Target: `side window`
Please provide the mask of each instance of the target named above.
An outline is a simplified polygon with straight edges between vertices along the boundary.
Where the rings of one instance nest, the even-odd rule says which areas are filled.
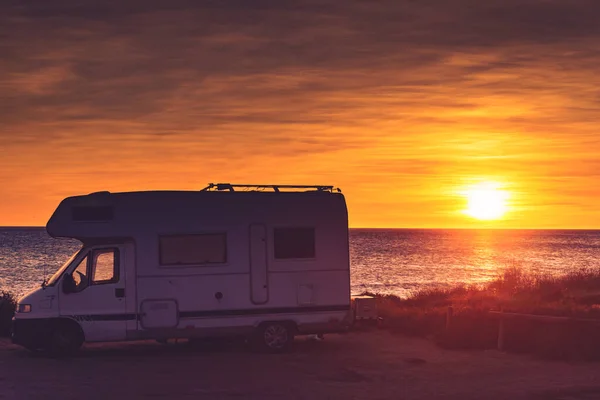
[[[159,236],[159,259],[160,265],[178,266],[189,265],[216,264],[227,263],[227,242],[225,233],[212,233],[210,234],[176,235]]]
[[[316,254],[315,247],[315,228],[311,227],[298,227],[294,228],[290,227],[284,228],[274,228],[274,255],[276,259],[294,259],[315,258]]]
[[[72,274],[75,285],[75,290],[78,291],[82,290],[88,285],[89,281],[87,269],[89,255],[86,255],[80,262]]]
[[[119,278],[118,273],[118,249],[100,249],[98,250],[94,250],[92,258],[92,284],[96,285],[99,284],[113,283],[118,282]]]

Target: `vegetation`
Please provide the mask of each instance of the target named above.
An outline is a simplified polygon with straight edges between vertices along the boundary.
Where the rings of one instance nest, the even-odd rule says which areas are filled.
[[[557,277],[527,274],[516,267],[507,270],[495,280],[483,286],[462,286],[449,289],[434,289],[420,291],[405,300],[395,296],[368,293],[377,297],[379,312],[385,328],[406,334],[430,337],[446,348],[496,348],[498,338],[499,316],[488,311],[501,310],[505,312],[568,317],[573,319],[566,321],[542,321],[519,318],[505,320],[504,325],[505,338],[504,347],[507,351],[534,353],[548,358],[571,359],[600,359],[600,270],[584,270]],[[445,324],[449,306],[453,314],[450,324]]]
[[[10,336],[10,331],[11,321],[16,309],[17,301],[16,296],[11,293],[4,291],[0,292],[0,336]]]
[[[573,318],[565,322],[552,322],[523,319],[507,319],[504,323],[505,336],[504,347],[507,351],[531,353],[550,358],[600,360],[600,270],[583,270],[556,277],[528,274],[517,268],[507,270],[494,281],[480,286],[461,286],[449,289],[434,289],[422,290],[405,299],[396,296],[365,293],[377,297],[379,314],[383,319],[383,327],[395,332],[432,338],[442,347],[458,349],[482,349],[497,347],[499,323],[499,315],[488,312],[502,310],[506,312],[567,317]],[[17,301],[13,294],[3,291],[0,295],[0,336],[8,336]],[[450,306],[453,314],[449,324],[447,324],[447,314]]]

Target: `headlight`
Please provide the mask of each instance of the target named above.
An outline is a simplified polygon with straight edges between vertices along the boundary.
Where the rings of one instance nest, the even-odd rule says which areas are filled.
[[[17,311],[19,313],[27,313],[31,312],[31,305],[29,304],[18,304]]]

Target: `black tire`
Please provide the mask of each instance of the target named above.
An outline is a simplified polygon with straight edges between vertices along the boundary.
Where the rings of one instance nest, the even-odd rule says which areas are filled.
[[[70,324],[60,323],[55,326],[52,332],[49,345],[47,350],[50,355],[56,357],[72,356],[78,352],[82,345],[84,340],[81,330],[77,327]]]
[[[258,328],[254,338],[255,344],[260,350],[271,353],[281,353],[289,350],[293,342],[295,329],[294,331],[292,324],[281,322],[271,322],[263,324]]]

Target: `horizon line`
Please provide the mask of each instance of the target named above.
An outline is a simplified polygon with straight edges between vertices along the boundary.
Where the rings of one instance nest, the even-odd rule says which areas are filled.
[[[553,230],[574,231],[599,231],[600,227],[594,228],[562,228],[558,227],[540,228],[513,228],[501,227],[497,228],[491,227],[349,227],[349,229],[359,230],[357,229],[366,230],[493,230],[516,231],[536,230],[543,231]],[[47,226],[41,225],[0,225],[0,229],[45,229]]]

